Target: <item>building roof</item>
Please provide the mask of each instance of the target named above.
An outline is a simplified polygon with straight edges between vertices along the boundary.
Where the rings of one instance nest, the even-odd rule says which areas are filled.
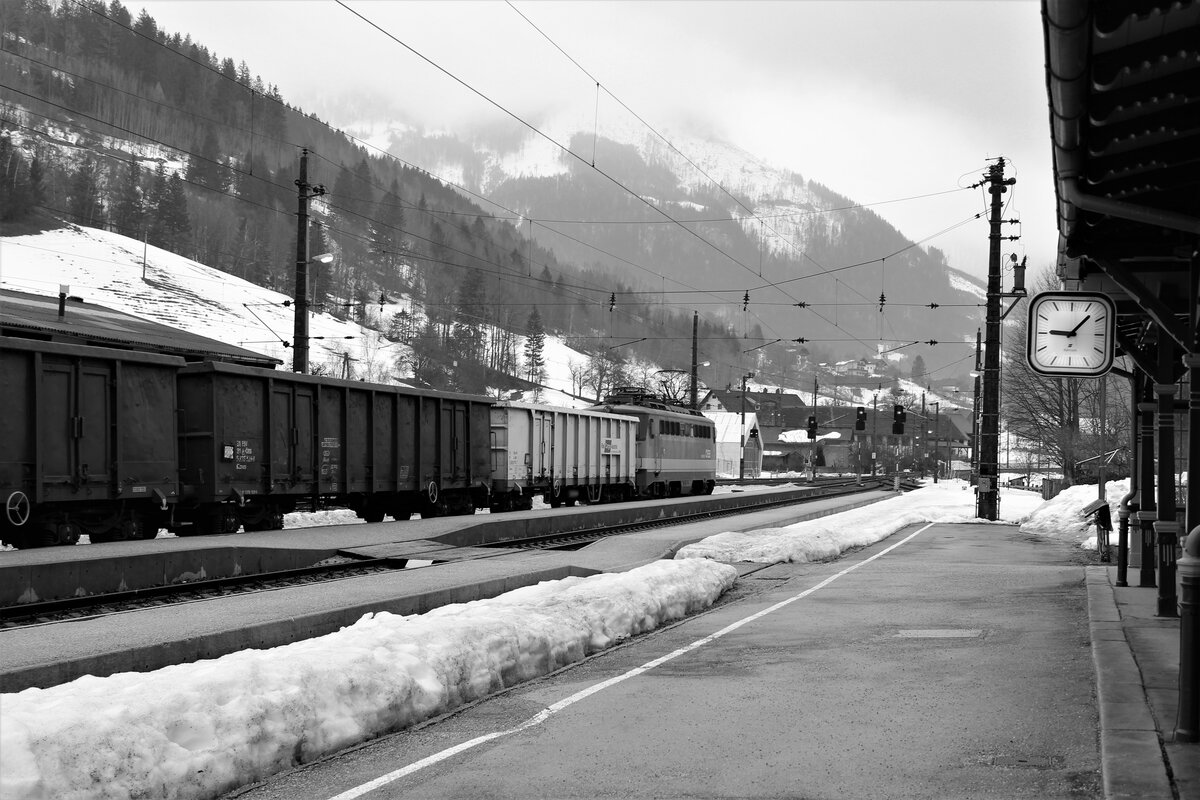
[[[1043,0],[1047,87],[1060,243],[1059,276],[1066,288],[1105,292],[1117,303],[1118,345],[1153,375],[1155,348],[1141,337],[1148,318],[1184,349],[1188,344],[1188,320],[1198,309],[1188,270],[1200,226],[1200,159],[1196,159],[1200,128],[1200,4],[1165,0],[1116,3],[1093,0]]]
[[[712,411],[704,411],[704,416],[714,422],[716,430],[715,435],[716,442],[740,442],[742,433],[742,417],[740,413]],[[748,436],[750,431],[758,426],[757,418],[754,413],[748,411],[745,416],[745,431]]]
[[[50,297],[0,289],[0,336],[154,352],[180,356],[190,361],[215,360],[252,366],[273,368],[283,362],[277,359],[219,341],[74,298]]]

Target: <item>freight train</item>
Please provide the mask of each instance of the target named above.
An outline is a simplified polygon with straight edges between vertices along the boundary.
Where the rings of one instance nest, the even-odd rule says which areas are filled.
[[[602,404],[581,410],[496,401],[486,397],[349,381],[212,361],[191,363],[172,355],[5,337],[0,344],[0,443],[0,497],[4,502],[0,539],[17,548],[75,544],[86,533],[93,543],[155,537],[161,528],[183,535],[282,529],[284,513],[328,507],[349,507],[367,521],[530,508],[539,495],[552,507],[711,493],[715,482],[714,425],[698,412],[668,404],[639,389],[619,389]]]

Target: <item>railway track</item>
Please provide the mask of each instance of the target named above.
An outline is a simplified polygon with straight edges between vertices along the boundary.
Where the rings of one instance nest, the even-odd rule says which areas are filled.
[[[699,512],[675,516],[664,519],[573,531],[569,533],[525,538],[520,540],[486,545],[497,548],[556,549],[577,549],[600,539],[648,530],[743,514],[747,512],[803,503],[814,499],[825,498],[876,489],[883,485],[880,481],[865,481],[860,484],[854,479],[826,480],[814,489],[819,489],[807,497],[756,503],[752,508],[742,507]],[[772,480],[758,485],[774,485],[794,482],[787,480]]]
[[[756,497],[752,506],[704,511],[637,523],[604,526],[558,534],[509,540],[467,549],[472,553],[454,558],[453,551],[439,552],[437,562],[394,557],[368,558],[337,557],[308,567],[193,581],[117,592],[80,596],[0,607],[0,628],[6,629],[103,616],[170,604],[193,602],[241,593],[268,591],[307,584],[333,581],[383,572],[435,567],[440,563],[502,556],[516,549],[578,549],[601,539],[652,529],[680,525],[788,505],[797,505],[809,500],[878,489],[881,482],[848,480],[822,482],[811,495],[774,501]]]

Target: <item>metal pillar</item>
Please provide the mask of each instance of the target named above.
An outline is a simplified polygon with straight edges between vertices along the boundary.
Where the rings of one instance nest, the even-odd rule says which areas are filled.
[[[1183,554],[1178,563],[1181,586],[1180,611],[1180,648],[1179,701],[1175,738],[1177,742],[1200,742],[1200,526],[1196,526],[1188,536]],[[1193,377],[1200,370],[1193,369]]]
[[[1152,588],[1156,586],[1154,539],[1153,525],[1157,517],[1156,508],[1154,448],[1154,413],[1155,409],[1152,378],[1147,377],[1142,380],[1141,401],[1136,404],[1140,417],[1140,455],[1138,462],[1140,473],[1140,505],[1137,515],[1141,539],[1141,567],[1139,571],[1139,587]]]
[[[1129,450],[1131,458],[1130,481],[1130,490],[1121,500],[1118,509],[1118,564],[1116,585],[1122,587],[1128,586],[1128,570],[1129,566],[1140,567],[1141,563],[1140,550],[1131,550],[1130,531],[1130,514],[1136,514],[1139,504],[1139,477],[1138,420],[1137,404],[1138,380],[1136,376],[1130,376],[1130,393],[1132,412],[1132,418],[1130,430],[1130,446]]]
[[[1178,617],[1178,601],[1176,585],[1176,546],[1178,539],[1179,524],[1176,518],[1175,488],[1174,397],[1178,388],[1171,381],[1177,352],[1173,342],[1167,337],[1160,337],[1159,350],[1158,381],[1153,386],[1157,399],[1157,408],[1155,430],[1157,441],[1157,517],[1153,525],[1157,543],[1158,588],[1157,617]]]
[[[876,459],[877,447],[876,443],[878,410],[877,412],[877,393],[873,395],[872,428],[870,447],[871,447],[870,458],[870,474],[873,479],[876,475]],[[936,475],[934,481],[936,484]]]
[[[1180,582],[1180,648],[1179,701],[1175,738],[1177,742],[1200,742],[1200,481],[1189,480],[1186,524],[1190,531],[1185,543],[1184,552],[1177,564]],[[1189,429],[1188,462],[1189,476],[1193,475],[1200,464],[1200,352],[1192,352],[1183,358],[1189,370]],[[1194,348],[1200,351],[1200,326],[1197,326]]]
[[[1183,362],[1188,371],[1189,392],[1188,415],[1188,488],[1186,498],[1186,528],[1189,532],[1178,565],[1181,594],[1179,700],[1175,738],[1177,742],[1200,742],[1200,482],[1194,478],[1200,466],[1200,300],[1189,313],[1192,337],[1190,352],[1184,355]],[[1200,298],[1200,260],[1193,255],[1191,267],[1191,297]]]
[[[940,401],[930,403],[935,406],[935,423],[933,433],[934,474],[934,484],[938,483],[938,478],[940,471],[940,451],[938,435],[939,435],[940,411]]]
[[[741,405],[740,432],[740,457],[739,480],[744,480],[745,476],[745,422],[746,402],[747,378],[751,377],[752,373],[749,375],[743,375],[742,380]]]

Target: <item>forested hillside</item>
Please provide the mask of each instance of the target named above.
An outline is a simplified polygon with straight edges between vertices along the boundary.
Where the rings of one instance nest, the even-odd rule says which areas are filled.
[[[576,267],[522,236],[519,215],[450,187],[395,157],[369,148],[291,105],[243,61],[215,53],[186,35],[162,30],[146,12],[136,14],[116,0],[2,0],[0,9],[0,233],[26,232],[64,220],[132,236],[265,286],[291,292],[296,255],[297,181],[301,151],[308,150],[308,181],[326,190],[311,202],[310,253],[334,253],[333,264],[312,268],[312,298],[332,310],[367,320],[379,298],[411,298],[412,313],[376,322],[413,346],[413,371],[427,384],[477,391],[510,378],[534,378],[518,344],[538,308],[538,325],[611,362],[635,354],[663,365],[684,366],[689,358],[692,314],[627,297],[628,285],[611,274]],[[712,357],[732,359],[744,344],[721,325],[703,324],[701,334]],[[622,350],[607,349],[631,329],[645,340]]]

